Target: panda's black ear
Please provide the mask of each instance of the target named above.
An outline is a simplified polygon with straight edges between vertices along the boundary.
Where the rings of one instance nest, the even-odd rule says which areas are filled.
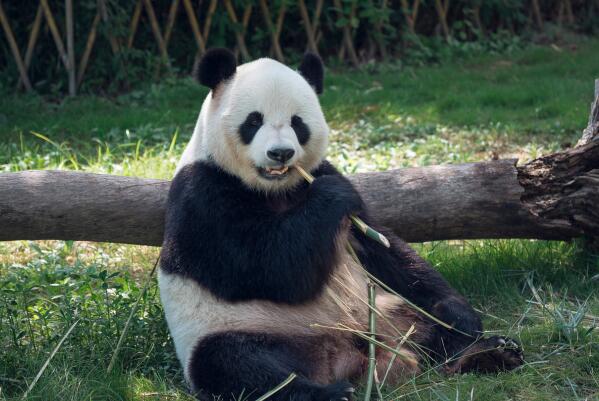
[[[308,52],[304,56],[298,70],[300,73],[308,82],[314,89],[317,94],[321,94],[323,91],[324,69],[323,63],[319,56],[313,53]]]
[[[203,85],[208,87],[213,90],[222,82],[230,78],[235,74],[237,63],[235,56],[230,50],[222,48],[214,48],[208,50],[202,58],[195,74],[196,79]]]

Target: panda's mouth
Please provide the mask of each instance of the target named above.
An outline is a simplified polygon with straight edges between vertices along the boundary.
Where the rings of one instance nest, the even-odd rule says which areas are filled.
[[[258,167],[257,169],[260,176],[266,179],[271,180],[279,180],[284,178],[288,176],[289,170],[289,166],[282,165],[275,167]]]

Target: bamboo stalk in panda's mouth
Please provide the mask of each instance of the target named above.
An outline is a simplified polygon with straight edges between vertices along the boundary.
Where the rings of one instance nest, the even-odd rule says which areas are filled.
[[[363,220],[356,216],[350,214],[349,218],[357,229],[358,229],[362,232],[368,237],[383,245],[388,248],[390,247],[390,243],[388,239],[382,234],[373,229],[364,222]],[[300,174],[307,182],[311,184],[315,179],[314,177],[300,166],[295,164],[294,168],[295,167]]]

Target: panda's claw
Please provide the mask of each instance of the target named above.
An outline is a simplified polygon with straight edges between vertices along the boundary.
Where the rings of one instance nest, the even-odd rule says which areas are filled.
[[[490,373],[505,370],[511,370],[516,368],[524,363],[524,355],[521,347],[518,342],[507,337],[499,336],[495,336],[482,339],[464,351],[464,352],[457,361],[445,369],[447,373],[453,373],[475,371],[482,373]]]

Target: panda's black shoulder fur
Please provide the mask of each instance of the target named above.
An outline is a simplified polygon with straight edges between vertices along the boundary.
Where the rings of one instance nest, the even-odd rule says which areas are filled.
[[[302,303],[314,299],[326,284],[336,263],[337,253],[336,238],[345,216],[362,208],[361,197],[343,176],[324,177],[311,185],[302,183],[292,191],[280,196],[269,195],[247,188],[238,177],[229,174],[209,161],[199,161],[182,168],[172,182],[167,204],[165,232],[160,264],[165,271],[184,275],[211,291],[216,296],[229,301],[260,299],[292,304]]]

